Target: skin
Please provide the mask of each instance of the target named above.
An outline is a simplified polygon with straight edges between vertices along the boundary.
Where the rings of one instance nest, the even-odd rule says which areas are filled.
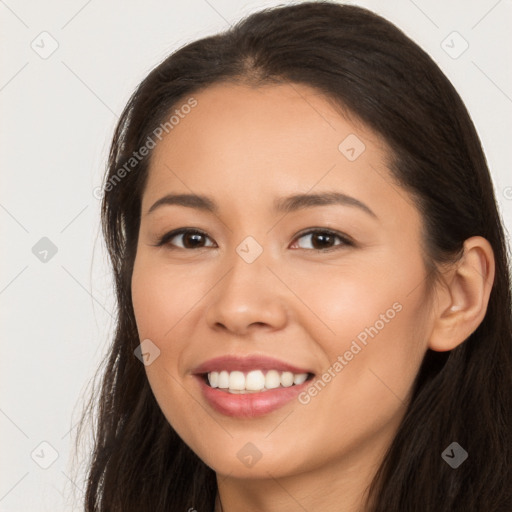
[[[295,511],[299,509],[354,512],[362,510],[366,490],[403,417],[415,377],[427,348],[450,351],[476,329],[484,316],[494,275],[493,252],[486,240],[478,236],[466,241],[464,256],[457,264],[442,269],[442,277],[428,294],[422,242],[422,219],[411,197],[394,182],[386,164],[388,152],[384,141],[352,116],[344,117],[321,93],[300,84],[256,87],[219,83],[195,95],[198,104],[153,150],[147,185],[143,193],[141,226],[132,280],[132,297],[140,339],[150,339],[160,350],[160,356],[145,369],[155,397],[171,425],[198,456],[216,472],[223,511]],[[208,359],[227,354],[265,354],[314,371],[316,379],[350,348],[352,341],[397,302],[402,308],[307,405],[295,400],[274,412],[252,419],[231,418],[215,411],[205,402],[191,370]],[[298,193],[311,193],[337,191],[358,199],[374,212],[374,217],[356,206],[334,204],[304,208],[284,215],[273,210],[273,199]],[[220,206],[217,213],[176,205],[165,205],[148,214],[151,205],[168,193],[206,194]],[[184,248],[188,240],[179,235],[157,248],[158,240],[171,230],[183,227],[195,228],[207,233],[196,248]],[[331,229],[353,240],[352,246],[335,237],[330,243],[334,250],[322,251],[317,236],[300,234],[309,228]],[[365,151],[350,162],[337,146],[351,133],[365,143]],[[249,264],[235,250],[247,236],[252,236],[264,251]],[[263,455],[255,465],[247,468],[236,455],[250,441]]]

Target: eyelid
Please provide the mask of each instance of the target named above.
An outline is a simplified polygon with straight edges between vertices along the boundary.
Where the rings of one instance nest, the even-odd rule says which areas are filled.
[[[190,228],[185,227],[181,228],[178,228],[169,232],[168,232],[158,239],[157,244],[151,244],[158,247],[166,245],[171,239],[177,236],[184,234],[199,234],[207,238],[211,239],[211,237],[204,231],[197,228]],[[184,248],[186,249],[183,250],[193,250]],[[175,248],[183,249],[179,247]],[[198,249],[203,249],[202,247]]]
[[[299,232],[295,236],[294,240],[308,234],[315,233],[326,233],[334,236],[338,236],[341,239],[347,243],[355,243],[349,236],[342,232],[340,232],[331,228],[321,227],[311,227]]]
[[[343,243],[324,249],[303,249],[301,250],[312,251],[323,253],[335,250],[338,248],[345,246],[355,246],[355,242],[348,236],[343,233],[337,231],[330,228],[320,227],[310,227],[296,234],[293,239],[293,242],[307,235],[318,233],[328,234],[339,238]],[[151,244],[158,247],[166,245],[172,238],[184,234],[199,234],[213,241],[213,239],[204,231],[197,228],[187,227],[183,227],[170,231],[159,238],[156,244]],[[200,247],[196,249],[183,248],[179,247],[171,247],[174,249],[181,249],[190,251],[204,249],[209,247]]]
[[[320,253],[324,253],[337,250],[345,246],[354,246],[356,245],[352,238],[345,234],[336,230],[330,228],[320,227],[311,227],[296,234],[293,240],[294,242],[299,239],[307,235],[318,233],[327,234],[338,238],[343,242],[341,243],[325,249],[301,249],[303,250],[311,252],[311,251]]]

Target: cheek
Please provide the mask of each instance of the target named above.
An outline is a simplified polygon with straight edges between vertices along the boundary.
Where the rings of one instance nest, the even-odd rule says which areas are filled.
[[[147,255],[142,251],[135,261],[131,285],[133,307],[140,341],[149,339],[159,348],[159,355],[151,365],[145,367],[148,379],[156,399],[168,420],[178,432],[184,431],[181,420],[189,415],[182,412],[187,410],[192,416],[202,414],[197,408],[197,403],[183,389],[182,380],[185,376],[183,360],[190,349],[190,327],[196,323],[196,308],[211,286],[206,279],[199,278],[197,270],[185,265],[171,267]]]
[[[194,306],[207,291],[205,280],[198,279],[197,270],[189,266],[167,266],[150,258],[142,256],[135,261],[132,279],[132,299],[137,326],[140,337],[161,340],[170,336],[173,329],[192,310]]]
[[[316,338],[316,343],[322,345],[327,361],[323,374],[316,377],[318,383],[316,392],[312,386],[301,402],[308,417],[321,417],[325,420],[316,429],[316,436],[340,454],[350,446],[360,446],[366,440],[391,427],[390,433],[397,426],[405,410],[406,403],[425,351],[424,335],[418,327],[423,311],[423,302],[420,289],[410,295],[399,288],[390,288],[385,294],[383,288],[366,290],[355,285],[337,288],[336,298],[331,309],[333,313],[331,324],[336,334]],[[340,431],[345,436],[344,443],[339,440]],[[340,425],[338,430],[332,429],[332,425]],[[330,299],[330,292],[324,296]],[[351,299],[358,297],[357,301]]]
[[[290,268],[286,273],[282,273],[284,282],[292,283],[295,296],[301,301],[302,305],[290,298],[292,303],[296,303],[297,310],[302,312],[300,322],[308,321],[308,330],[336,343],[342,340],[352,339],[360,335],[360,339],[364,342],[366,329],[376,325],[379,332],[384,330],[399,317],[405,317],[401,310],[416,297],[410,293],[417,284],[421,282],[423,270],[421,264],[405,264],[399,267],[393,262],[387,263],[383,257],[378,266],[373,262],[365,262],[318,266],[314,268]]]
[[[337,393],[331,397],[334,401],[349,400],[354,410],[367,407],[347,398],[347,393],[357,400],[363,398],[367,404],[377,404],[376,396],[384,399],[386,394],[395,401],[394,393],[405,401],[426,350],[428,329],[425,320],[426,305],[425,270],[420,256],[402,260],[404,264],[396,265],[397,257],[381,258],[378,264],[357,266],[346,268],[330,266],[314,274],[303,273],[304,278],[296,281],[294,291],[303,298],[312,313],[302,316],[302,324],[307,326],[310,335],[325,354],[326,369],[340,377],[332,387]],[[389,403],[388,399],[379,403]]]

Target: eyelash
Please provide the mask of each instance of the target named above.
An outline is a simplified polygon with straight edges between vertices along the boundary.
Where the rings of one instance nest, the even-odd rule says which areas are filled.
[[[316,234],[322,234],[338,238],[343,243],[324,249],[307,249],[299,248],[299,249],[311,251],[311,250],[323,253],[340,249],[346,246],[355,246],[354,242],[345,235],[325,228],[313,228],[298,234],[294,240],[299,239],[307,235]],[[204,249],[208,247],[193,248],[179,247],[175,247],[168,242],[174,238],[174,237],[185,234],[198,235],[209,238],[207,234],[201,230],[189,228],[179,228],[163,235],[154,246],[158,247],[168,245],[171,250],[177,249],[192,250]]]

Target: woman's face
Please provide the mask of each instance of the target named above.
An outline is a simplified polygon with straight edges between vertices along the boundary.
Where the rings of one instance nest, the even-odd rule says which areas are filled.
[[[248,478],[284,477],[321,468],[374,466],[376,454],[382,455],[396,432],[427,345],[431,323],[427,313],[426,274],[420,241],[421,219],[409,195],[394,182],[386,166],[386,150],[381,139],[362,125],[347,120],[317,91],[297,84],[252,88],[240,85],[218,84],[194,95],[198,105],[186,112],[155,147],[142,202],[140,233],[132,281],[132,297],[143,353],[147,353],[146,371],[153,393],[169,423],[198,456],[219,474]],[[168,232],[184,228],[201,232],[169,235],[162,245],[157,245]],[[169,195],[200,195],[202,200],[177,201]],[[208,370],[214,386],[206,384]]]

